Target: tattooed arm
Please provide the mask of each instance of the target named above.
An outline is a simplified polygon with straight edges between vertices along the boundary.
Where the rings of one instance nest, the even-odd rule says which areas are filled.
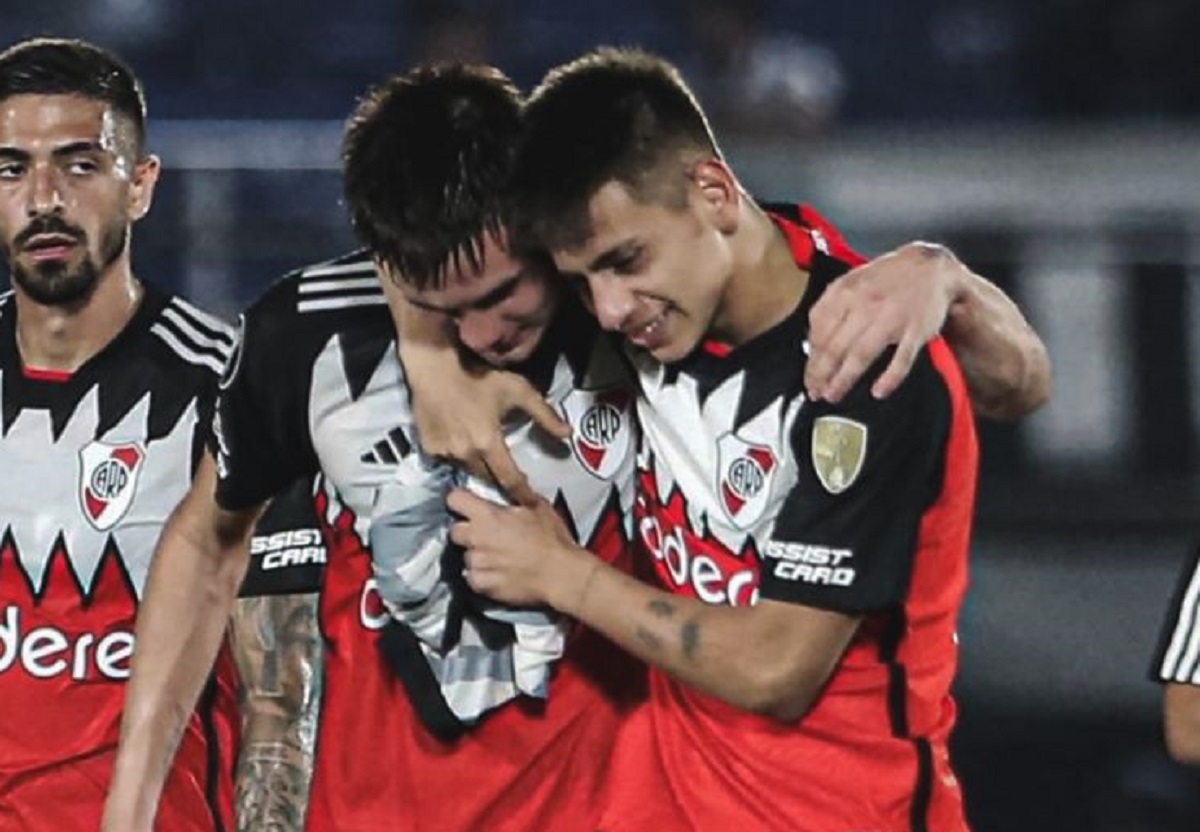
[[[859,626],[859,617],[791,603],[763,600],[751,608],[709,604],[665,592],[618,571],[579,546],[552,507],[544,501],[533,507],[502,507],[462,490],[453,493],[447,503],[462,518],[452,529],[452,538],[466,549],[466,579],[473,588],[501,601],[519,605],[546,604],[592,627],[643,660],[658,667],[688,685],[742,709],[784,720],[800,719],[815,700]]]
[[[240,598],[230,624],[231,644],[242,682],[242,740],[236,773],[238,830],[288,832],[303,831],[308,802],[321,689],[323,648],[317,617],[319,595],[312,593]]]

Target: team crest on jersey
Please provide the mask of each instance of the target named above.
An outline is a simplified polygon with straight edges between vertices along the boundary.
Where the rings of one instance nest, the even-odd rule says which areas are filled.
[[[831,494],[841,494],[855,482],[861,471],[867,447],[868,431],[866,425],[856,421],[836,416],[821,416],[814,421],[811,444],[812,459],[814,470],[823,487]]]
[[[767,503],[771,490],[771,481],[778,466],[775,454],[768,446],[747,442],[731,432],[718,439],[718,491],[727,516],[738,528],[747,529],[760,518]]]
[[[81,505],[85,515],[92,526],[101,531],[108,531],[126,514],[133,500],[137,481],[146,453],[139,443],[114,444],[94,440],[80,451],[80,491]]]
[[[611,388],[603,390],[573,390],[562,401],[562,410],[572,429],[572,448],[583,467],[598,478],[607,479],[614,475],[629,452],[631,440],[631,394],[623,388]]]

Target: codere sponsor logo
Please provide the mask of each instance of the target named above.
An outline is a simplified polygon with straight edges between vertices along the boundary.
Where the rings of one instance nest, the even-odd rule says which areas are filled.
[[[46,679],[68,674],[76,682],[99,677],[110,680],[126,680],[130,674],[130,660],[134,645],[134,633],[117,629],[99,636],[91,631],[73,635],[51,626],[37,627],[27,632],[22,631],[21,608],[9,605],[5,610],[0,625],[0,674],[18,666],[35,678]]]
[[[841,586],[851,586],[856,576],[855,568],[848,563],[853,557],[853,550],[808,544],[771,541],[765,545],[764,556],[775,561],[773,572],[775,577],[785,580],[811,584]]]
[[[250,552],[252,556],[262,556],[261,568],[265,571],[294,566],[322,564],[326,563],[326,552],[320,533],[317,529],[292,529],[271,534],[252,537]]]
[[[656,516],[646,516],[639,521],[639,530],[643,543],[675,586],[690,586],[698,599],[711,604],[728,604],[734,606],[749,606],[755,604],[758,598],[757,575],[753,569],[739,566],[732,568],[730,555],[722,557],[715,552],[694,551],[688,546],[689,538],[680,527],[672,525],[665,529]],[[697,549],[705,549],[703,541],[691,538]]]

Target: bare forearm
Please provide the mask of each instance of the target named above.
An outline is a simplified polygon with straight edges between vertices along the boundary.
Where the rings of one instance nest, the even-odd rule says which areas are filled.
[[[990,418],[1015,421],[1033,411],[1049,398],[1051,386],[1051,366],[1045,346],[1013,301],[993,284],[964,268],[943,332],[960,360],[977,413]]]
[[[743,709],[787,720],[801,717],[811,705],[841,651],[835,647],[828,661],[822,658],[824,646],[816,643],[803,661],[796,661],[796,647],[809,633],[753,620],[763,609],[711,605],[661,591],[597,561],[594,573],[576,569],[574,585],[566,584],[556,606],[600,632],[639,658],[661,669],[684,684]],[[846,637],[854,631],[851,622]]]
[[[245,566],[244,548],[232,552],[199,544],[197,536],[177,510],[165,530],[154,559],[137,622],[135,651],[122,724],[121,741],[109,803],[113,818],[121,819],[106,829],[148,829],[180,739],[215,660]]]
[[[239,600],[232,624],[232,643],[243,687],[243,738],[237,769],[237,818],[240,831],[271,829],[280,832],[300,832],[304,827],[312,773],[322,674],[323,647],[317,620],[318,595],[308,594],[254,598]]]
[[[451,528],[450,538],[464,549],[465,578],[472,588],[500,601],[516,605],[547,604],[602,633],[633,654],[692,687],[744,709],[788,720],[801,717],[833,670],[857,628],[859,618],[796,603],[766,600],[749,607],[708,604],[659,590],[618,571],[579,546],[555,509],[543,499],[530,506],[500,506],[460,488],[447,497],[447,506],[461,518]]]

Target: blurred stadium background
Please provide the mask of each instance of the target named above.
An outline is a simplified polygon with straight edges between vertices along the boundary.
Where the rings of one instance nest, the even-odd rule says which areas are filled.
[[[136,271],[229,316],[289,268],[338,254],[353,245],[338,198],[337,151],[341,122],[361,92],[390,73],[435,56],[495,61],[528,86],[549,66],[599,43],[646,45],[679,62],[694,82],[747,185],[764,198],[810,201],[834,219],[861,250],[875,254],[914,236],[946,242],[1018,299],[1049,345],[1057,369],[1054,401],[1019,427],[984,425],[985,461],[971,595],[962,622],[961,722],[956,753],[977,832],[1110,832],[1196,830],[1200,817],[1198,776],[1171,764],[1161,746],[1158,690],[1146,672],[1177,572],[1200,529],[1200,344],[1200,64],[1190,47],[1200,35],[1200,4],[1192,0],[728,0],[342,0],[336,4],[311,0],[44,0],[4,4],[0,43],[38,34],[85,37],[119,52],[140,72],[149,92],[152,146],[167,166],[157,204],[136,235]]]

